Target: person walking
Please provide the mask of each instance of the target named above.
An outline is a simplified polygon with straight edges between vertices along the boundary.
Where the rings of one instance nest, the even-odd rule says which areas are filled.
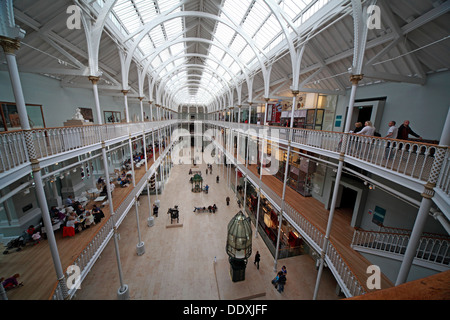
[[[255,255],[254,265],[255,264],[256,264],[258,271],[259,269],[260,255],[258,250]]]
[[[279,278],[277,282],[278,287],[277,289],[279,293],[283,292],[284,290],[284,286],[286,282],[286,276],[282,271],[281,274],[280,273]]]
[[[408,140],[409,136],[410,135],[411,135],[421,140],[422,140],[422,137],[418,134],[413,131],[409,126],[410,122],[409,120],[405,120],[402,125],[398,128],[397,139],[406,140]]]
[[[229,206],[230,200],[229,196],[226,197],[227,206]]]

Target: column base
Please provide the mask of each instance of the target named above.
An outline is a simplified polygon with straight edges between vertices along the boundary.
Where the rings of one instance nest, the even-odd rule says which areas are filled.
[[[139,242],[141,243],[138,243],[136,247],[138,257],[139,256],[140,256],[144,254],[145,253],[145,249],[144,242]]]
[[[148,227],[152,227],[154,224],[154,217],[150,217],[147,219],[147,223]]]
[[[124,285],[123,289],[121,288],[118,289],[117,295],[119,300],[128,300],[130,299],[129,294],[129,290],[128,285]]]

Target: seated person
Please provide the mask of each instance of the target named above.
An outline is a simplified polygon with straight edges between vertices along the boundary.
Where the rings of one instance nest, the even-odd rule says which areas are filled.
[[[56,206],[52,206],[50,210],[50,215],[52,219],[60,220],[64,220],[65,216]]]
[[[65,201],[65,205],[68,206],[72,206],[74,204],[74,200],[73,200],[71,195],[69,195],[67,199]]]
[[[66,223],[66,227],[73,227],[75,230],[75,225],[77,217],[76,213],[73,211],[71,211],[68,216],[67,219]]]
[[[30,225],[24,234],[24,242],[26,243],[30,241],[32,241],[32,237],[35,232],[35,229],[33,225]]]
[[[8,290],[14,288],[18,286],[22,286],[23,285],[22,281],[20,284],[17,280],[20,276],[20,274],[14,274],[12,277],[5,279],[2,277],[0,280],[5,290]]]
[[[87,210],[85,214],[85,219],[86,217],[85,223],[85,227],[88,228],[91,226],[89,225],[94,225],[96,224],[95,219],[92,213],[88,210]]]
[[[102,196],[106,196],[105,200],[106,199],[108,199],[107,186],[105,182],[103,185],[103,186],[102,190],[99,195]]]
[[[75,209],[75,211],[78,217],[79,216],[83,214],[85,210],[82,206],[83,205],[79,204],[78,205]]]

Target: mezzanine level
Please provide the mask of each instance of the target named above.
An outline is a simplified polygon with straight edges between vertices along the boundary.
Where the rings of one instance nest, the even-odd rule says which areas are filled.
[[[437,146],[408,141],[392,140],[354,135],[349,135],[349,142],[345,152],[354,164],[359,166],[370,172],[383,176],[387,174],[397,177],[395,182],[405,179],[409,181],[410,188],[419,190],[430,175]],[[344,292],[348,297],[368,292],[364,279],[367,279],[366,269],[370,263],[351,248],[351,244],[354,231],[350,226],[349,221],[343,221],[341,217],[337,217],[336,225],[339,231],[332,234],[330,241],[332,245],[327,254],[326,261]],[[312,203],[306,204],[307,200],[299,200],[300,195],[287,186],[285,211],[282,212],[283,218],[287,220],[317,252],[321,253],[327,221],[328,211],[322,208],[317,209],[317,205]],[[249,182],[261,191],[273,204],[280,212],[282,205],[282,182],[268,174],[259,176],[258,170],[255,165],[246,164],[245,155],[237,153],[235,142],[230,143],[233,139],[223,137],[216,142],[231,163],[247,178]],[[344,134],[340,133],[295,129],[292,133],[292,146],[336,159],[339,157],[340,145],[344,138]],[[281,145],[288,145],[289,129],[276,129],[276,135],[257,131],[266,127],[243,124],[236,124],[225,122],[214,122],[211,124],[225,129],[230,128],[246,137],[248,133],[251,138],[266,138]],[[444,170],[439,179],[439,185],[448,192],[448,181],[446,177],[448,169],[448,148],[444,148],[446,155]],[[444,250],[444,256],[448,256],[448,246],[445,242],[443,246],[436,250]],[[438,268],[448,269],[448,262],[446,257]],[[389,280],[384,279],[383,287],[387,287],[392,285]],[[229,143],[223,144],[224,139]]]
[[[346,161],[360,165],[370,172],[392,176],[400,184],[406,181],[413,190],[420,189],[429,177],[435,158],[436,151],[442,147],[414,142],[350,135],[349,143],[346,150]],[[165,126],[181,122],[173,120],[171,121],[110,125],[93,130],[90,126],[67,128],[59,128],[32,130],[33,141],[38,150],[41,163],[52,163],[100,148],[103,140],[107,146],[132,136],[137,136]],[[11,183],[11,176],[23,176],[32,170],[26,154],[24,133],[19,132],[3,133],[0,146],[2,151],[2,171],[0,175],[0,182],[4,184]],[[345,134],[339,133],[293,129],[291,145],[335,159],[339,157],[338,147]],[[348,261],[342,258],[340,250],[331,248],[326,261],[330,269],[335,270],[335,276],[348,297],[365,292],[355,273],[348,265]],[[105,226],[104,232],[99,232],[82,251],[76,263],[82,265],[86,274],[107,241],[111,238],[113,225]],[[305,237],[310,237],[320,250],[324,231],[319,229],[308,221],[302,222],[301,214],[293,207],[288,205],[282,215],[300,230],[313,230],[305,233]],[[124,217],[133,204],[136,196],[143,190],[145,183],[159,165],[155,163],[138,181],[132,192],[123,198],[117,209],[120,224],[120,217]],[[449,155],[448,148],[444,148],[444,158],[437,188],[448,197],[449,187]],[[253,179],[257,183],[256,166],[247,168],[236,161],[237,153],[227,155],[234,160],[240,170],[246,173],[249,180]],[[214,125],[232,129],[243,133],[250,125],[224,122],[208,122]],[[279,133],[277,140],[280,144],[286,144],[290,129],[282,128]],[[274,203],[280,202],[280,194],[275,194],[271,188],[261,188]],[[258,137],[257,129],[266,128],[252,125]],[[253,169],[253,174],[247,169]],[[382,158],[387,154],[387,159]]]

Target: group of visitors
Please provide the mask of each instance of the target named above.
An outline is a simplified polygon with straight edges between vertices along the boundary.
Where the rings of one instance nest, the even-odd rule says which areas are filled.
[[[66,206],[66,217],[64,220],[64,227],[69,228],[73,228],[73,230],[69,229],[68,235],[72,235],[88,228],[92,225],[99,223],[105,216],[102,210],[94,204],[91,210],[87,210],[80,202],[75,201],[70,205]],[[60,212],[56,207],[52,207],[53,215],[61,217],[64,213]],[[71,201],[71,196],[69,196],[65,203]]]
[[[131,184],[132,180],[131,176],[124,171],[126,170],[122,170],[122,173],[118,175],[117,179],[117,183],[122,187],[127,187]]]
[[[285,266],[283,266],[281,270],[277,273],[277,275],[272,281],[272,283],[280,294],[282,292],[284,291],[284,287],[286,283],[287,279],[286,277],[287,273],[287,270]]]
[[[194,208],[193,212],[200,211],[204,211],[208,210],[210,214],[211,213],[215,213],[217,209],[216,203],[215,205],[214,203],[211,207],[211,205],[207,207],[203,206],[205,207],[194,207]]]
[[[422,140],[422,137],[411,129],[409,120],[405,120],[399,127],[396,127],[396,121],[390,121],[388,124],[389,128],[385,138],[405,140],[408,140],[410,135]],[[364,127],[361,122],[355,123],[355,127],[353,131],[350,131],[350,133],[354,133],[362,135],[373,136],[381,136],[376,130],[371,121],[366,121]]]

